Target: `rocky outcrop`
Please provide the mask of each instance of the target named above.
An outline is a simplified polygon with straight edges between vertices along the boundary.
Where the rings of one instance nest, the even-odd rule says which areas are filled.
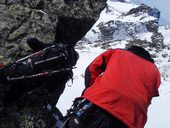
[[[141,23],[128,22],[116,21],[110,21],[108,22],[99,24],[98,26],[101,33],[101,35],[99,35],[99,39],[100,37],[101,39],[106,41],[111,40],[132,40],[137,38],[137,33],[147,32],[147,29],[145,24],[141,22]]]
[[[27,38],[34,37],[45,43],[64,43],[68,45],[75,46],[77,42],[86,34],[96,21],[99,17],[100,13],[104,8],[106,4],[106,0],[66,0],[36,0],[32,1],[28,0],[1,0],[0,3],[0,54],[0,62],[5,64],[14,61],[19,58],[26,55],[31,49],[27,46],[26,42]],[[57,118],[61,117],[61,113],[55,108],[56,96],[57,95],[55,90],[52,91],[52,93],[42,86],[37,88],[32,92],[27,95],[23,95],[20,99],[8,106],[3,107],[0,99],[0,128],[56,128],[60,122]],[[0,84],[0,98],[2,98],[6,89],[7,88]],[[24,88],[26,86],[23,84]]]
[[[29,49],[25,43],[27,38],[32,37],[38,38],[40,40],[46,43],[54,42],[58,43],[61,42],[69,44],[73,46],[80,40],[93,25],[98,18],[101,11],[105,6],[107,0],[101,1],[103,0],[86,0],[82,1],[78,0],[77,1],[69,0],[37,0],[33,1],[23,0],[2,0],[0,3],[0,13],[1,11],[0,18],[1,16],[0,23],[0,47],[1,45],[0,54],[1,54],[0,61],[7,62],[14,60],[21,55],[23,56]]]
[[[130,10],[129,11],[126,15],[130,15],[134,14],[134,16],[138,16],[142,14],[146,13],[150,16],[152,16],[158,19],[160,18],[160,11],[158,9],[149,7],[149,6],[142,4],[138,7],[136,8],[134,8]]]
[[[107,42],[111,42],[122,40],[130,41],[135,40],[141,40],[145,41],[144,35],[147,33],[148,37],[147,37],[150,42],[149,44],[152,44],[152,47],[155,47],[159,49],[159,50],[163,48],[164,47],[163,40],[163,36],[158,32],[159,24],[160,11],[155,8],[152,8],[146,5],[143,5],[143,4],[138,6],[127,11],[119,10],[115,6],[111,7],[108,6],[107,10],[106,11],[106,15],[108,12],[108,16],[113,14],[113,19],[106,21],[99,22],[91,32],[94,36],[98,36],[99,37],[92,41],[97,42],[103,42],[101,41]],[[118,6],[126,6],[126,3],[119,2]],[[111,3],[114,4],[114,3],[115,2]],[[116,1],[115,4],[117,4]]]

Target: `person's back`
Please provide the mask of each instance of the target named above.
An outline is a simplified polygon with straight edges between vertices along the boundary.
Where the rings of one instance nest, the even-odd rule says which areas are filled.
[[[146,122],[147,118],[147,109],[151,101],[152,97],[158,96],[158,88],[160,84],[160,76],[159,72],[157,68],[152,61],[150,61],[139,56],[128,50],[116,49],[114,50],[109,50],[105,52],[96,58],[89,66],[86,70],[85,81],[86,88],[82,96],[82,97],[87,99],[96,105],[110,113],[125,124],[130,128],[143,128]]]

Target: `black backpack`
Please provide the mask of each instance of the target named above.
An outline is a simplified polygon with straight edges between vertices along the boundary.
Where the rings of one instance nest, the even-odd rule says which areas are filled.
[[[38,88],[43,85],[44,86],[49,80],[51,84],[46,87],[50,91],[56,91],[54,90],[58,89],[62,90],[58,92],[62,93],[63,92],[65,84],[70,79],[72,79],[73,74],[72,70],[74,67],[78,58],[78,54],[77,53],[73,47],[68,47],[60,44],[54,44],[52,45],[44,47],[46,48],[40,47],[44,49],[42,49],[29,55],[1,68],[0,71],[0,83],[5,86],[3,89],[5,88],[5,92],[3,97],[0,97],[2,99],[6,102],[9,102],[6,104],[10,104],[10,102],[16,100],[22,96],[25,92],[29,92]]]

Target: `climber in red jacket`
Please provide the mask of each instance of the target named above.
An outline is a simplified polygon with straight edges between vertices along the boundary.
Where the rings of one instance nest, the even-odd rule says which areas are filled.
[[[79,107],[79,109],[73,109],[73,113],[75,113],[76,117],[78,124],[82,124],[80,128],[143,128],[147,120],[147,109],[150,104],[153,97],[159,96],[158,89],[160,85],[160,74],[157,68],[154,63],[154,61],[151,57],[148,51],[138,46],[132,46],[126,49],[112,49],[105,52],[95,58],[87,68],[85,72],[85,85],[86,87],[78,104],[75,108]],[[69,125],[72,126],[77,124],[75,120],[70,120]]]

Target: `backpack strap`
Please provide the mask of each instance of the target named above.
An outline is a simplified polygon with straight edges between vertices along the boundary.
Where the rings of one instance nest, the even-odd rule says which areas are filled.
[[[93,105],[93,103],[88,100],[84,98],[76,98],[73,103],[73,104],[69,110],[68,110],[65,122],[63,124],[63,128],[83,128],[83,125],[81,119],[85,117],[83,116],[86,116],[86,114],[85,114],[87,110],[91,108]]]

